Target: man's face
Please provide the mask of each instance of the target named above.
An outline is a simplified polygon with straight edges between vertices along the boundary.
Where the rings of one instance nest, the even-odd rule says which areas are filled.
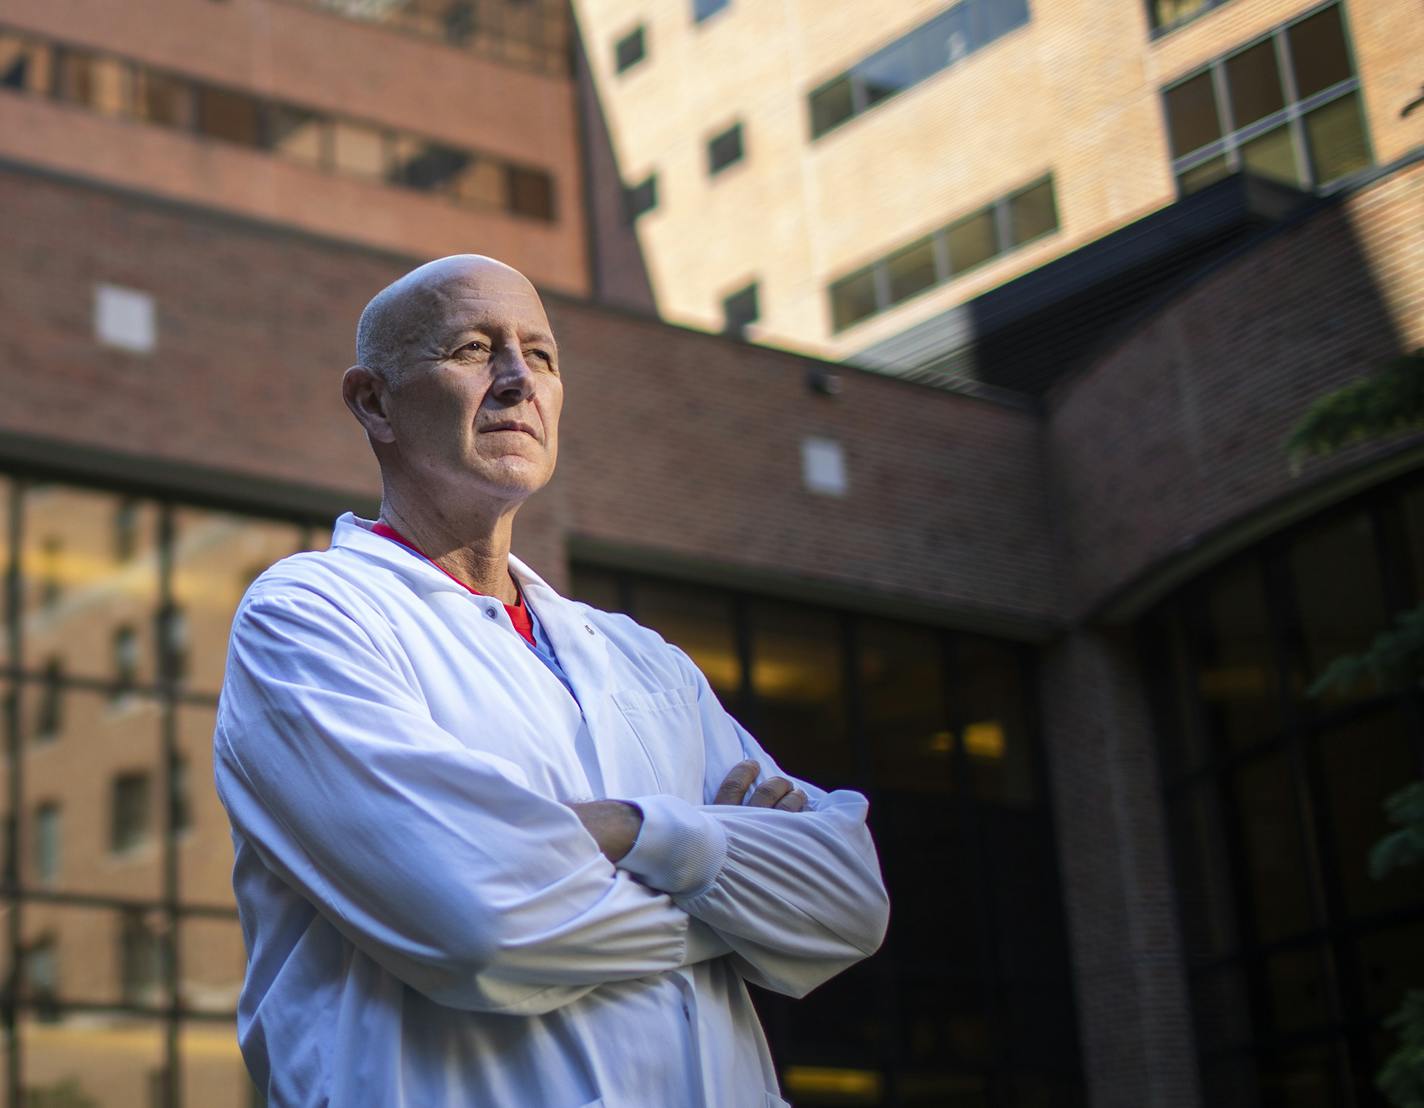
[[[533,287],[517,272],[486,260],[461,262],[411,295],[410,338],[403,372],[387,393],[387,412],[402,466],[441,497],[482,497],[499,504],[518,503],[547,483],[556,463],[558,422],[563,396],[557,350],[544,309]]]

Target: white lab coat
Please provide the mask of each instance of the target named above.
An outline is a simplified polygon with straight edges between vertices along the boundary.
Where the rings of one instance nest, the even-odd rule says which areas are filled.
[[[726,771],[744,756],[758,759],[766,775],[781,771],[721,706],[687,656],[632,620],[565,599],[512,557],[510,567],[577,695],[577,700],[514,631],[500,602],[470,593],[427,561],[348,513],[337,521],[330,550],[287,557],[257,579],[236,613],[214,742],[217,786],[233,825],[236,895],[250,962],[238,1012],[239,1041],[254,1078],[274,1106],[606,1108],[736,1108],[783,1103],[744,980],[798,997],[878,947],[888,906],[859,793],[825,792],[798,780],[811,799],[805,813],[709,805]],[[645,811],[635,849],[615,868],[564,802],[603,797],[634,800]]]

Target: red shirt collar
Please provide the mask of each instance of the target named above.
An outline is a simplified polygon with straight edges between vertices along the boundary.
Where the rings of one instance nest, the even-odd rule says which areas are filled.
[[[403,545],[428,561],[448,577],[474,595],[481,596],[485,595],[457,578],[431,559],[413,543],[387,524],[378,520],[371,529],[374,533]],[[524,604],[521,592],[515,605],[503,604],[515,629],[532,647],[535,643],[531,615]]]

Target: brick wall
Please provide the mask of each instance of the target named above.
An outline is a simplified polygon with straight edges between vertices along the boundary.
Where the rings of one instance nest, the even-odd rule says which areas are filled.
[[[770,577],[812,579],[853,592],[872,590],[971,618],[1043,627],[1053,620],[1057,596],[1040,465],[1038,423],[1032,413],[847,370],[834,398],[810,392],[805,374],[819,363],[554,297],[548,306],[560,341],[567,396],[559,474],[521,519],[519,548],[556,581],[562,580],[568,535],[734,566]],[[284,481],[369,497],[378,489],[375,464],[337,393],[340,373],[351,361],[353,324],[367,298],[414,262],[240,222],[14,171],[0,173],[0,247],[14,263],[0,270],[0,369],[15,385],[0,430]],[[158,304],[158,349],[152,356],[113,351],[95,343],[92,321],[93,285],[100,280],[151,292]],[[850,493],[841,499],[803,490],[799,447],[805,434],[836,439],[846,450]]]
[[[1086,612],[1154,566],[1191,550],[1203,537],[1250,521],[1252,515],[1400,447],[1399,440],[1351,450],[1329,461],[1312,461],[1293,473],[1282,448],[1284,437],[1314,398],[1365,373],[1382,359],[1424,341],[1424,165],[1419,161],[1230,261],[1138,328],[1052,396],[1047,426],[1049,468],[1062,527],[1069,615]]]

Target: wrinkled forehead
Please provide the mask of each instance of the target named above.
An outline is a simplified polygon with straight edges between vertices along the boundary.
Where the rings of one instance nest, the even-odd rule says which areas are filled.
[[[495,327],[521,332],[549,332],[549,324],[541,299],[532,284],[514,269],[492,264],[449,269],[429,275],[411,289],[408,300],[412,321],[425,328],[444,330],[474,327]]]

